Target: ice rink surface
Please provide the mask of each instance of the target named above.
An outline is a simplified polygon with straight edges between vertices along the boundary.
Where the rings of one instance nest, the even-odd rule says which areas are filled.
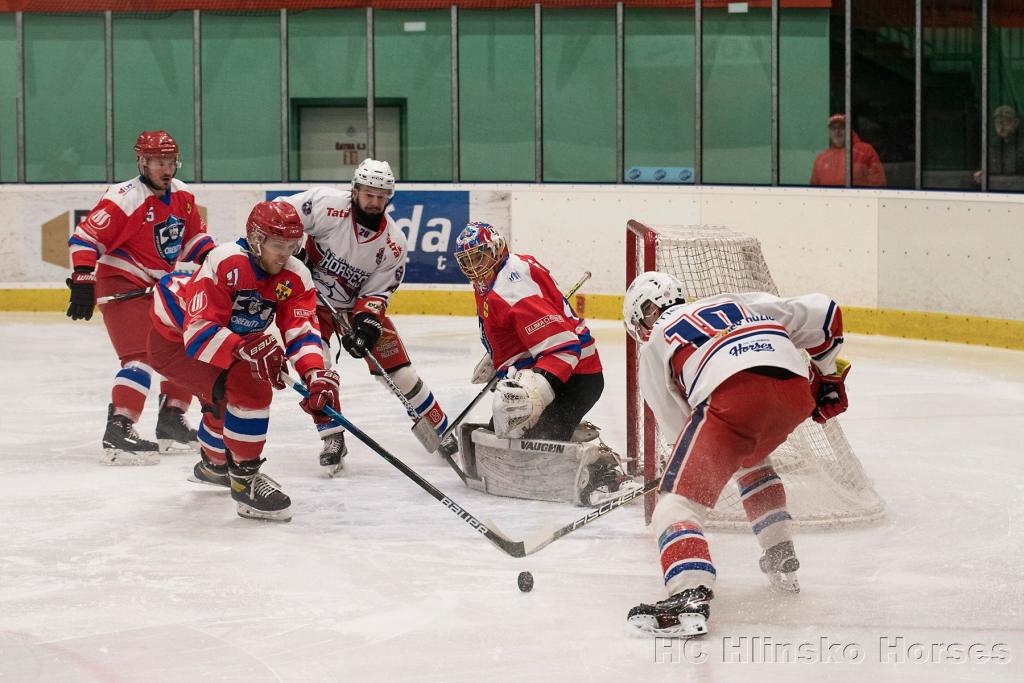
[[[0,444],[0,680],[7,681],[484,681],[1024,681],[1024,354],[993,349],[859,336],[848,337],[850,411],[841,417],[847,436],[889,509],[884,523],[868,529],[797,534],[802,594],[774,596],[757,568],[759,550],[749,533],[709,533],[718,575],[709,636],[686,644],[626,636],[623,617],[634,603],[665,598],[653,536],[644,528],[639,504],[624,508],[523,560],[508,558],[352,436],[343,477],[327,480],[317,464],[318,439],[290,389],[275,395],[265,469],[293,499],[293,522],[273,525],[239,518],[226,491],[185,481],[195,457],[165,457],[158,467],[105,467],[97,460],[116,360],[99,321],[73,324],[61,314],[0,314],[2,393]],[[343,410],[351,420],[461,504],[516,538],[580,517],[582,508],[497,498],[466,489],[452,471],[416,443],[400,403],[369,377],[362,362],[342,358]],[[415,363],[450,415],[457,414],[478,391],[467,380],[481,351],[472,318],[397,318]],[[593,321],[608,379],[604,397],[590,416],[613,448],[624,450],[624,345],[620,324]],[[152,439],[156,412],[156,387],[138,431]],[[515,576],[527,568],[537,580],[532,594],[519,593]]]

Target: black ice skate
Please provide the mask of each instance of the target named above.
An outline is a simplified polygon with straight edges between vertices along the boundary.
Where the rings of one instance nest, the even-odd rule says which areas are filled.
[[[767,575],[771,588],[782,591],[796,593],[800,591],[799,584],[797,580],[796,573],[800,566],[792,541],[787,541],[776,544],[764,551],[759,561],[761,571]]]
[[[710,615],[710,600],[714,598],[712,590],[704,586],[686,589],[652,605],[643,603],[631,609],[627,616],[627,624],[641,634],[667,637],[686,638],[707,634],[707,621]]]
[[[329,436],[323,439],[323,443],[319,458],[320,465],[327,468],[328,476],[333,477],[342,471],[344,464],[344,458],[348,451],[344,438],[344,432]]]
[[[234,463],[229,466],[229,474],[231,495],[237,504],[237,512],[241,517],[273,521],[290,521],[291,517],[289,497],[281,491],[279,484],[268,476],[259,472],[263,459]]]
[[[196,430],[191,428],[185,418],[185,413],[181,408],[166,406],[166,395],[162,394],[159,397],[159,410],[156,431],[156,436],[161,453],[170,455],[181,454],[192,454],[199,450]]]
[[[210,461],[206,456],[206,454],[201,452],[201,459],[194,467],[192,475],[188,477],[190,481],[218,486],[230,487],[230,480],[227,464],[217,464]]]
[[[104,452],[101,462],[111,465],[155,465],[159,463],[159,455],[157,443],[144,440],[138,435],[131,420],[125,416],[114,414],[114,405],[109,403],[107,423],[102,441]]]

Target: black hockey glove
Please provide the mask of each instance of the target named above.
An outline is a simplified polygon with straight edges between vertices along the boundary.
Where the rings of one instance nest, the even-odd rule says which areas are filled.
[[[95,304],[95,293],[96,275],[91,271],[81,267],[73,272],[70,278],[66,278],[66,283],[70,290],[70,301],[66,315],[74,320],[90,320],[93,315]]]
[[[367,352],[373,349],[382,333],[381,321],[370,313],[362,312],[355,315],[350,334],[343,336],[341,341],[345,350],[354,358],[363,358]]]

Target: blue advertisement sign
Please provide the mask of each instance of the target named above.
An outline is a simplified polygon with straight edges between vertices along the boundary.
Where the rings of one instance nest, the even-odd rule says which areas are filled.
[[[404,282],[411,284],[468,284],[454,260],[453,252],[457,236],[469,221],[469,191],[404,191],[398,190],[395,194],[386,212],[405,235],[407,242],[407,264]],[[271,200],[277,197],[295,194],[301,189],[266,191],[266,199]]]

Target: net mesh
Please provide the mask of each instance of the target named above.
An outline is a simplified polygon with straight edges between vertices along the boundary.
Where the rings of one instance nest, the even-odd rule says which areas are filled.
[[[826,528],[872,523],[884,515],[885,505],[874,489],[846,438],[838,419],[829,420],[823,427],[808,418],[770,457],[786,488],[788,509],[798,527]],[[682,282],[688,300],[729,292],[761,291],[779,294],[763,256],[759,241],[754,237],[733,231],[724,226],[695,225],[691,226],[649,226],[656,234],[654,269],[672,274]],[[708,521],[710,528],[749,529],[749,524],[741,504],[738,487],[732,482],[724,490]],[[659,475],[669,449],[663,434],[657,433],[657,453],[643,453],[644,458],[655,457]]]

